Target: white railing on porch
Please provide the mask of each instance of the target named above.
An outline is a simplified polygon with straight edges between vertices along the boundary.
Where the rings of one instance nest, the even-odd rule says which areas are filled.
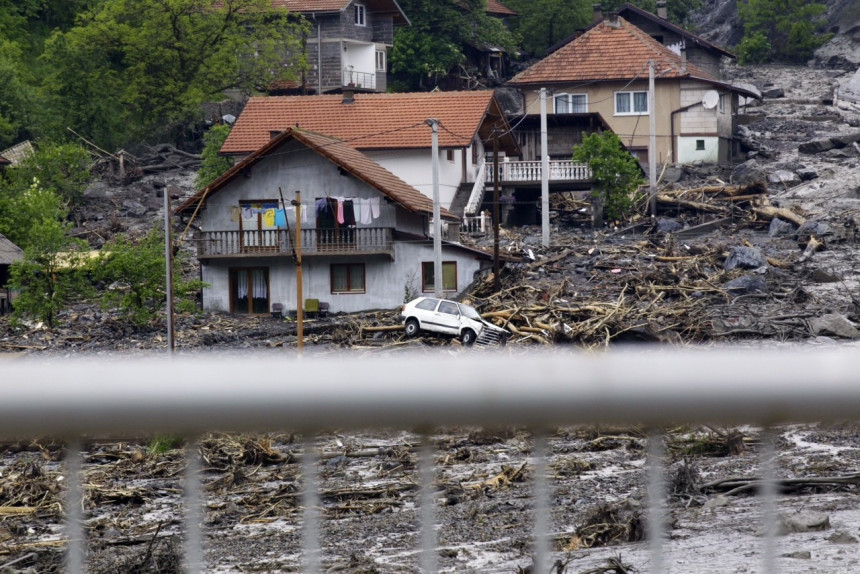
[[[477,168],[475,180],[465,211],[466,216],[475,215],[480,208],[484,196],[485,184],[487,177],[487,172],[485,168],[486,164],[486,160],[482,158]]]
[[[466,215],[463,219],[463,226],[462,231],[471,234],[486,234],[492,225],[492,218],[486,213],[483,212],[476,215]]]
[[[499,182],[540,182],[542,178],[542,161],[509,161],[499,163]],[[587,165],[567,160],[549,160],[549,182],[563,181],[586,181],[591,179],[591,172]],[[485,177],[487,181],[494,181],[492,177],[492,164],[486,166],[487,175]]]
[[[249,230],[202,231],[197,234],[198,258],[224,256],[292,254],[294,246],[294,234],[284,229],[271,229],[269,230]],[[318,228],[302,229],[301,251],[305,255],[353,252],[361,253],[390,251],[392,247],[392,229],[386,228],[342,228],[332,229]]]

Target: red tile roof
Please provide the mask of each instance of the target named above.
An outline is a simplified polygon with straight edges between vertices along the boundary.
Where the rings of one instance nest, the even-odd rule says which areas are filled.
[[[388,93],[356,94],[352,104],[343,103],[342,95],[286,96],[258,97],[250,98],[221,149],[221,153],[241,155],[252,152],[268,142],[272,131],[280,131],[297,126],[302,129],[338,138],[361,150],[384,149],[419,149],[432,147],[432,131],[425,122],[429,118],[439,119],[438,142],[441,148],[467,146],[483,127],[486,131],[485,118],[502,117],[492,90],[461,92]]]
[[[695,78],[717,83],[719,80],[703,70],[688,62],[683,66],[680,56],[655,40],[623,18],[617,16],[617,25],[611,24],[606,20],[595,25],[583,34],[512,78],[509,83],[513,85],[541,85],[565,83],[619,80],[630,80],[636,78],[648,78],[649,72],[648,64],[652,59],[655,63],[655,75],[659,78]]]
[[[276,137],[268,139],[268,143],[234,166],[207,187],[195,194],[178,207],[177,211],[186,211],[196,208],[199,203],[217,192],[233,179],[241,176],[242,171],[267,157],[285,142],[292,139],[300,142],[370,186],[411,212],[433,214],[433,204],[432,200],[362,153],[349,145],[339,140],[300,129],[289,128]],[[459,217],[444,208],[440,208],[440,218],[459,222]]]
[[[487,5],[486,12],[490,14],[502,16],[513,16],[518,15],[518,13],[506,6],[501,2],[497,0],[487,0]]]

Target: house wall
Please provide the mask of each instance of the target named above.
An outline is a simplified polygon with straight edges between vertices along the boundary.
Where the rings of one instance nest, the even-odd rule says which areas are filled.
[[[650,136],[649,131],[650,120],[648,115],[615,115],[615,91],[649,91],[647,73],[644,80],[632,82],[602,82],[587,87],[579,86],[559,86],[551,88],[553,93],[588,93],[588,112],[598,112],[626,146],[634,150],[648,150]],[[679,85],[677,81],[663,81],[655,83],[657,154],[657,163],[665,162],[671,150],[671,128],[670,119],[671,111],[680,108]],[[524,109],[531,110],[532,115],[540,112],[539,93],[533,90],[524,90]],[[647,162],[647,152],[643,151],[639,156],[640,161]],[[548,111],[553,108],[548,105]]]
[[[681,107],[691,106],[681,114],[678,124],[676,149],[678,157],[676,161],[684,164],[699,161],[707,163],[724,163],[729,162],[734,120],[733,114],[735,93],[716,91],[712,85],[701,82],[697,83],[687,82],[681,91]],[[718,92],[718,102],[715,107],[708,109],[701,104],[708,92]]]
[[[386,49],[393,45],[394,23],[392,15],[379,15],[368,9],[366,13],[367,26],[355,26],[354,7],[351,3],[345,10],[337,14],[320,14],[304,13],[305,18],[312,24],[312,30],[306,41],[306,48],[309,67],[307,74],[307,82],[309,86],[322,92],[340,89],[343,85],[343,73],[347,65],[354,65],[353,71],[374,75],[376,79],[375,91],[385,91],[386,85],[385,74],[377,74],[375,68],[375,49]],[[322,83],[318,80],[321,66]]]
[[[304,299],[315,298],[329,303],[330,312],[355,312],[380,309],[397,309],[403,302],[408,285],[410,292],[421,293],[421,262],[434,262],[434,251],[432,241],[397,241],[395,245],[395,261],[386,256],[346,257],[307,257],[302,259],[302,294]],[[271,303],[283,303],[285,310],[295,310],[297,298],[295,262],[289,257],[230,260],[213,260],[202,267],[202,280],[210,285],[203,292],[204,310],[230,312],[228,269],[246,267],[269,268],[269,290]],[[365,267],[365,293],[331,293],[331,264],[363,263]],[[479,270],[488,263],[463,250],[443,245],[442,261],[457,261],[457,287],[460,292],[471,284]]]
[[[237,178],[207,200],[205,209],[199,216],[199,225],[203,231],[238,230],[238,223],[231,220],[231,207],[238,206],[240,200],[278,200],[282,189],[285,201],[289,203],[295,198],[295,190],[301,191],[302,209],[307,210],[307,217],[302,224],[304,228],[316,227],[315,198],[329,196],[341,196],[360,199],[380,198],[380,216],[367,225],[358,224],[358,227],[393,227],[397,225],[400,230],[413,233],[424,233],[421,221],[401,216],[399,222],[397,211],[378,191],[350,175],[343,175],[337,166],[292,140],[272,153],[272,157],[260,161],[250,168],[250,176]]]
[[[366,155],[419,191],[432,200],[433,196],[433,177],[432,150],[428,148],[413,150],[369,150],[363,151]],[[457,148],[453,150],[453,161],[447,160],[447,150],[439,149],[439,170],[438,177],[440,206],[446,209],[450,208],[458,188],[463,181],[463,148]],[[467,170],[475,171],[471,163],[471,150],[466,153]],[[431,137],[428,126],[428,139]]]

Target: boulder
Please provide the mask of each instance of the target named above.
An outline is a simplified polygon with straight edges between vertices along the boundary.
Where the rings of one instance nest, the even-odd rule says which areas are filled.
[[[769,88],[762,91],[762,96],[765,98],[773,99],[785,97],[784,89],[780,88]]]
[[[768,182],[771,184],[782,184],[788,186],[793,186],[798,184],[801,182],[801,178],[795,172],[787,170],[776,170],[768,175]]]
[[[790,236],[794,235],[795,231],[794,226],[790,223],[778,218],[773,218],[769,226],[768,233],[769,237]]]
[[[727,282],[723,286],[725,290],[730,291],[736,294],[741,293],[747,293],[766,292],[766,283],[764,277],[757,275],[743,275]]]
[[[815,335],[831,335],[846,339],[855,339],[860,338],[860,332],[845,316],[838,314],[826,314],[819,317],[814,317],[809,320],[809,324],[812,331]]]
[[[724,264],[724,270],[743,269],[757,269],[767,265],[767,259],[760,249],[751,247],[739,246],[732,249]]]
[[[833,149],[836,145],[831,138],[826,138],[802,143],[798,147],[798,152],[806,154],[816,154]]]
[[[738,185],[743,185],[766,181],[767,177],[764,171],[753,158],[735,167],[732,173],[732,182]]]

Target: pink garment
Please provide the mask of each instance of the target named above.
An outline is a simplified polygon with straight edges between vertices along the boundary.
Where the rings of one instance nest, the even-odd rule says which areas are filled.
[[[338,223],[343,224],[344,222],[344,217],[343,198],[336,198],[337,202],[337,219]]]

